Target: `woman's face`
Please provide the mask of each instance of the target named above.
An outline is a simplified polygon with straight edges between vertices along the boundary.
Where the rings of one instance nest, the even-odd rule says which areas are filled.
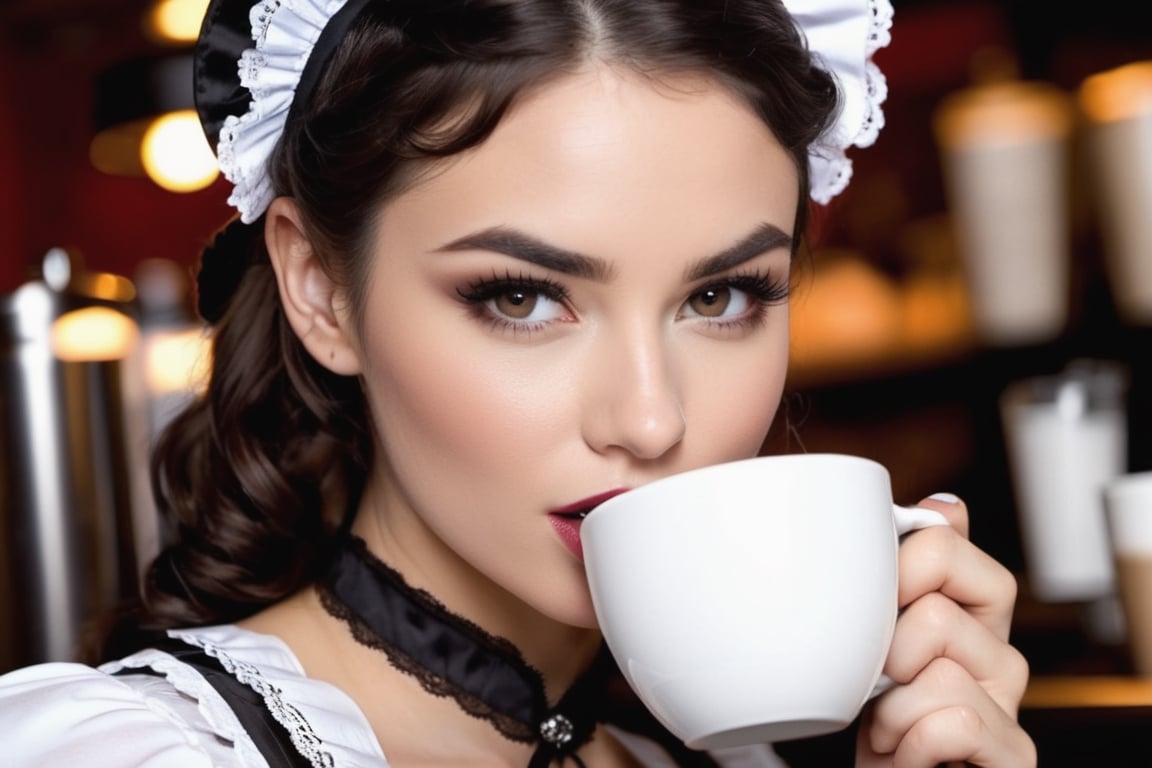
[[[786,369],[790,251],[798,181],[794,164],[763,123],[730,92],[704,78],[671,78],[662,87],[631,73],[596,66],[548,84],[522,100],[488,140],[386,205],[380,219],[359,347],[362,372],[379,442],[378,461],[356,526],[379,553],[445,602],[496,631],[511,606],[528,607],[550,619],[588,628],[595,623],[578,548],[578,515],[599,497],[693,467],[755,455],[777,411]]]

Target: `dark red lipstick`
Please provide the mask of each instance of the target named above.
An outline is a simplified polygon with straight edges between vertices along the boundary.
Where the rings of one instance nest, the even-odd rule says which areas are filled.
[[[592,496],[562,507],[554,509],[549,512],[549,520],[563,544],[582,562],[583,558],[582,544],[580,538],[580,526],[585,516],[598,505],[628,490],[627,488],[619,488]]]
[[[584,499],[557,509],[552,510],[549,514],[565,516],[584,516],[595,507],[607,500],[621,494],[627,490],[626,488],[619,488],[599,494]]]

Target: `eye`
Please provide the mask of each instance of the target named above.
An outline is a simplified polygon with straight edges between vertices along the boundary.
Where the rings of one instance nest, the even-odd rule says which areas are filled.
[[[721,325],[731,325],[760,319],[767,307],[787,301],[789,294],[789,287],[787,276],[781,279],[768,274],[757,273],[731,275],[721,282],[709,284],[691,294],[685,302],[680,312],[681,318],[696,319]]]
[[[493,313],[511,320],[530,322],[544,322],[557,319],[563,314],[563,306],[544,295],[540,291],[530,288],[511,286],[483,302]]]
[[[744,292],[727,285],[708,287],[692,295],[685,304],[686,316],[717,318],[734,315],[739,316],[747,312],[750,303],[748,295]]]
[[[524,276],[514,276],[508,274],[477,281],[458,291],[459,296],[483,319],[518,330],[538,328],[554,322],[563,322],[571,316],[565,302],[567,295],[563,287],[551,281]]]

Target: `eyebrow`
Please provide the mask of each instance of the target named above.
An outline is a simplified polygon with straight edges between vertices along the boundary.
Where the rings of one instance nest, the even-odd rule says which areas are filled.
[[[784,248],[791,250],[793,243],[792,237],[775,225],[764,223],[737,243],[715,255],[704,259],[689,267],[685,273],[685,279],[689,282],[724,272],[771,251]]]
[[[504,226],[495,226],[460,238],[438,248],[435,252],[449,252],[467,250],[484,250],[499,253],[568,275],[604,282],[611,276],[612,270],[608,263],[601,259],[556,247],[525,233]]]
[[[568,275],[604,282],[610,278],[613,271],[608,262],[602,259],[557,247],[518,230],[502,226],[496,226],[460,237],[436,249],[442,253],[470,250],[484,250],[502,254]],[[737,243],[714,255],[690,265],[685,274],[686,281],[693,281],[724,272],[772,250],[792,247],[792,237],[775,225],[764,223]]]

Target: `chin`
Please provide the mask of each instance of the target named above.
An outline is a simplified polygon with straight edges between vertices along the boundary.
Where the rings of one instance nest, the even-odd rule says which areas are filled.
[[[575,628],[599,631],[599,624],[592,603],[591,597],[586,584],[582,580],[578,588],[569,593],[569,599],[562,601],[551,600],[546,606],[541,606],[543,613],[558,623]]]

